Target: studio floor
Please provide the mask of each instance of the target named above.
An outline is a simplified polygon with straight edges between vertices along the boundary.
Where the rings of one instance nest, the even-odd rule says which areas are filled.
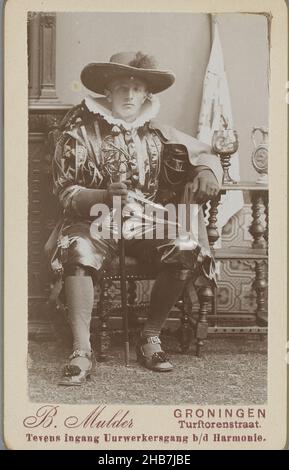
[[[118,340],[113,342],[106,362],[96,362],[95,371],[90,381],[81,387],[61,387],[57,385],[63,367],[70,352],[68,346],[53,340],[42,342],[30,341],[29,346],[28,367],[29,393],[31,401],[45,403],[97,404],[101,403],[150,404],[160,405],[179,404],[212,404],[221,405],[264,404],[267,399],[267,341],[255,335],[217,336],[207,338],[204,357],[198,358],[194,355],[194,345],[189,353],[184,355],[177,352],[177,346],[171,338],[167,339],[166,349],[175,367],[171,373],[156,373],[138,365],[133,348],[131,348],[131,362],[129,367],[125,367],[122,347]]]

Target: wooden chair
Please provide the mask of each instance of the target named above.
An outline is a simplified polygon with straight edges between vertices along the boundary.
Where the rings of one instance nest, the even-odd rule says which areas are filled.
[[[198,318],[194,320],[191,313],[189,302],[186,302],[187,296],[186,288],[176,306],[179,311],[179,327],[171,331],[177,339],[180,348],[180,352],[184,353],[188,352],[195,334],[196,340],[196,355],[200,355],[208,329],[207,314],[211,310],[214,294],[210,285],[202,287],[197,291],[200,306]],[[118,257],[110,265],[109,270],[105,271],[100,283],[100,292],[99,301],[96,308],[93,313],[91,325],[92,339],[99,360],[104,361],[110,346],[111,338],[111,330],[109,324],[111,314],[116,314],[121,317],[122,316],[121,305],[113,306],[109,298],[108,287],[112,281],[120,281],[120,269]],[[137,281],[154,280],[156,277],[156,272],[149,266],[140,265],[136,259],[131,257],[126,257],[127,304],[129,319],[129,326],[130,332],[138,332],[141,327],[141,322],[139,318],[139,314],[143,315],[148,304],[143,302],[136,304],[136,285]]]

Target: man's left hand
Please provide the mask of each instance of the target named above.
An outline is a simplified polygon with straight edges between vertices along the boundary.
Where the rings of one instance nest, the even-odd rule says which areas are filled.
[[[188,188],[192,196],[193,202],[200,204],[204,203],[208,200],[216,197],[220,189],[218,182],[215,176],[212,171],[208,169],[204,169],[199,172],[194,179],[193,182],[187,183],[190,187]]]

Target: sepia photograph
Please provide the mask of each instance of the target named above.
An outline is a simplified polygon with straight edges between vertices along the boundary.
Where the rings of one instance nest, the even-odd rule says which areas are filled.
[[[32,401],[79,403],[104,400],[108,403],[155,404],[189,403],[206,404],[263,404],[267,398],[267,264],[268,242],[268,174],[269,16],[249,14],[97,13],[71,13],[29,12],[27,20],[28,34],[29,108],[29,236],[28,240],[29,350],[29,392]],[[197,213],[190,221],[191,226],[183,243],[179,233],[170,236],[164,227],[180,220],[180,213],[168,214],[167,204],[195,206]],[[111,215],[119,210],[120,225],[131,223],[127,231],[115,236]],[[110,233],[101,233],[104,224],[110,224]],[[164,229],[162,234],[156,230],[156,224]]]

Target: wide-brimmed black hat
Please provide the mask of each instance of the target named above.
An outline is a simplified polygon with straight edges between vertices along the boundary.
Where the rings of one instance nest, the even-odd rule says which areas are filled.
[[[147,84],[148,91],[154,94],[163,91],[171,86],[175,82],[175,77],[172,72],[159,70],[155,57],[146,55],[141,52],[122,52],[113,55],[107,63],[91,63],[85,66],[81,73],[81,80],[85,87],[94,92],[100,94],[104,94],[109,82],[115,78],[126,77],[140,78]]]

